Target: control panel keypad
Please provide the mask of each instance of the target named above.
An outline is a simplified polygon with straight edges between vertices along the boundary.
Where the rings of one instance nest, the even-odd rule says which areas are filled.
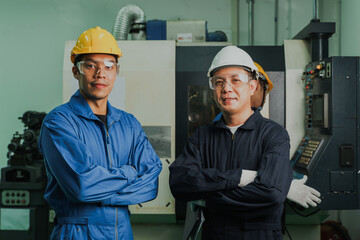
[[[3,190],[2,193],[2,205],[9,206],[26,206],[30,204],[30,195],[29,191],[25,190]]]

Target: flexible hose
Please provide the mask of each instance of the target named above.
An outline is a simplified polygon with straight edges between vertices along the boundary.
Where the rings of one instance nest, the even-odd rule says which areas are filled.
[[[133,23],[141,23],[145,22],[145,16],[144,12],[139,6],[131,4],[128,4],[120,9],[118,13],[114,24],[113,31],[113,36],[114,36],[116,40],[126,40],[128,39],[128,35],[130,28]]]

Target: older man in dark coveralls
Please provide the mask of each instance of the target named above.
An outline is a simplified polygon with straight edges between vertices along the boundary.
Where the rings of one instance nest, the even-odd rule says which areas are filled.
[[[286,130],[278,124],[261,116],[260,112],[251,110],[251,96],[255,93],[258,70],[250,56],[242,50],[234,46],[229,46],[222,49],[215,57],[209,70],[210,86],[213,90],[216,101],[223,114],[222,118],[207,126],[201,127],[190,138],[183,152],[170,167],[170,185],[172,193],[176,198],[188,201],[202,199],[206,201],[207,207],[204,211],[205,221],[201,238],[208,240],[235,239],[282,239],[281,226],[281,217],[285,201],[292,178],[292,173],[289,158],[289,137]]]

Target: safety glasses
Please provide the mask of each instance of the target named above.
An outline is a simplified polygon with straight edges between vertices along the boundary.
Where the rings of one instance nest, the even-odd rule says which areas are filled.
[[[217,75],[209,78],[209,85],[212,90],[221,89],[223,89],[226,83],[229,84],[231,84],[234,88],[238,88],[248,83],[251,79],[247,74],[233,73],[228,73],[230,74],[221,75]]]
[[[118,72],[119,68],[119,64],[113,61],[100,61],[90,60],[86,60],[84,61],[79,61],[76,66],[79,70],[80,73],[84,75],[92,75],[99,74],[101,70],[101,72],[107,75],[116,75]]]

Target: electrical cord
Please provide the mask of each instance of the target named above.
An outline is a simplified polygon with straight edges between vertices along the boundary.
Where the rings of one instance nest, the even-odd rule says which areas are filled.
[[[289,238],[289,240],[292,240],[292,238],[286,226],[285,227],[285,231],[287,234]]]

